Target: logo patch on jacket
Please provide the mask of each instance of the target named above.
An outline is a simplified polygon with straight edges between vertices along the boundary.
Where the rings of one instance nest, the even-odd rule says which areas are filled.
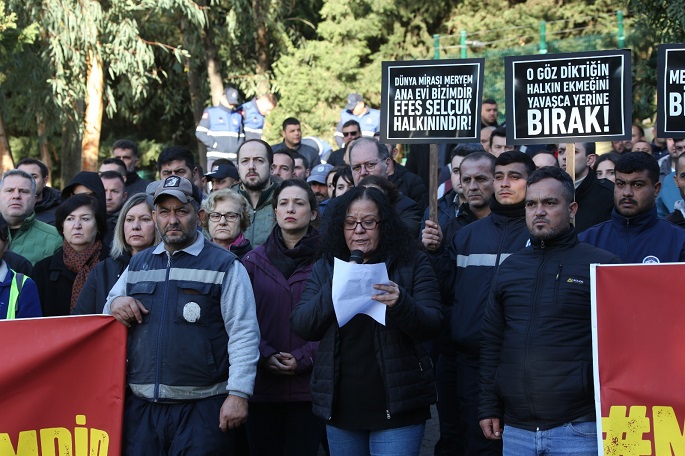
[[[642,260],[643,265],[644,264],[656,264],[660,263],[660,261],[658,257],[651,255],[647,256]]]
[[[569,277],[567,281],[567,283],[584,284],[584,282],[583,280],[570,277]]]

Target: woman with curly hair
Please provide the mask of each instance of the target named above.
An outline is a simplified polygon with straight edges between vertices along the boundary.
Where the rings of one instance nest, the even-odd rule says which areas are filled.
[[[443,315],[437,281],[428,258],[419,250],[385,195],[376,188],[355,187],[340,198],[340,203],[328,224],[322,248],[323,257],[314,264],[311,276],[300,301],[290,317],[293,331],[305,339],[320,342],[311,382],[314,413],[325,420],[331,455],[379,455],[392,454],[419,455],[426,421],[430,416],[429,406],[436,401],[436,390],[431,360],[423,342],[432,339],[440,329]],[[381,293],[369,297],[386,306],[385,326],[365,314],[358,314],[341,327],[338,323],[333,305],[332,288],[334,258],[349,262],[353,251],[360,251],[363,263],[385,263],[390,281],[386,284],[374,284],[374,288]]]

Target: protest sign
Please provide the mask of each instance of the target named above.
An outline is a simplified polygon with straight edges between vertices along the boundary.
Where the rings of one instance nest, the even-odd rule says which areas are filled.
[[[523,56],[505,57],[505,75],[507,143],[513,145],[567,142],[571,140],[602,141],[630,139],[632,107],[631,90],[631,63],[629,50],[616,50],[537,56]]]
[[[121,454],[121,435],[122,431],[126,357],[126,328],[110,316],[83,316],[77,317],[39,318],[0,321],[0,344],[3,348],[3,361],[0,368],[0,455],[35,456],[67,456],[80,455],[101,456]]]
[[[658,45],[657,95],[657,137],[668,138],[685,136],[685,44]]]
[[[630,455],[685,456],[685,396],[682,392],[685,376],[685,311],[680,298],[685,292],[685,264],[680,263],[662,264],[591,266],[593,297],[592,301],[595,398],[597,402],[597,415],[599,448],[604,448],[605,455]]]
[[[466,59],[460,60],[382,62],[381,141],[386,143],[423,144],[477,142],[480,136],[480,113],[484,59]]]

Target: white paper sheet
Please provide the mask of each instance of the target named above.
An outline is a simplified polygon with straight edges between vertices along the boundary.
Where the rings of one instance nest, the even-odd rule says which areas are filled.
[[[387,306],[371,299],[373,295],[384,293],[373,288],[373,284],[390,284],[385,263],[371,264],[363,264],[349,263],[336,258],[334,262],[334,273],[332,283],[332,296],[335,313],[340,327],[344,325],[357,314],[367,314],[380,324],[385,325],[385,321]]]

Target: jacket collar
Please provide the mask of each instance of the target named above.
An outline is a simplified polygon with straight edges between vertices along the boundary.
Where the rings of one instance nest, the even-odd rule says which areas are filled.
[[[530,240],[532,250],[537,253],[542,253],[551,249],[568,248],[575,246],[579,242],[574,228],[569,226],[569,229],[553,238],[542,240],[531,237]]]
[[[651,227],[657,223],[659,219],[657,212],[656,206],[645,212],[632,217],[625,217],[618,213],[614,207],[612,212],[611,219],[614,226],[624,231],[630,231],[641,232]]]

